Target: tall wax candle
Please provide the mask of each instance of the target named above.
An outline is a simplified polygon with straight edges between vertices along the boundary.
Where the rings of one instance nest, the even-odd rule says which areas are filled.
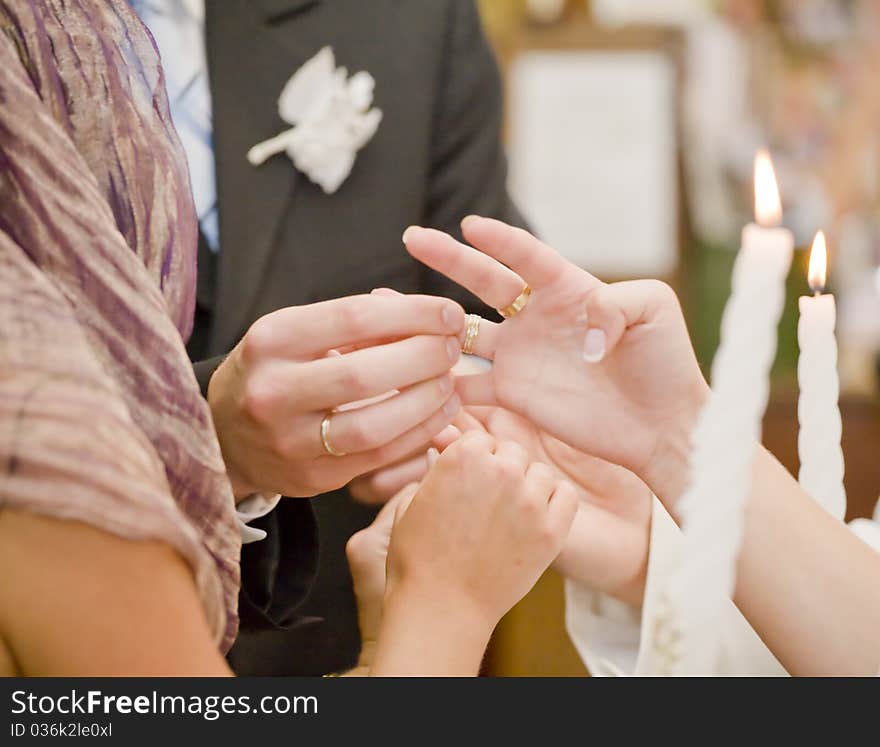
[[[815,295],[800,297],[799,302],[800,314],[798,332],[800,351],[798,374],[800,393],[798,405],[799,431],[798,448],[800,460],[799,480],[802,488],[835,517],[843,521],[846,511],[846,495],[844,487],[844,458],[841,446],[842,424],[839,406],[839,380],[837,368],[837,344],[835,336],[836,307],[833,295],[824,293],[827,268],[827,248],[824,234],[820,231],[814,240],[809,261],[809,285]]]
[[[670,580],[667,594],[669,629],[660,633],[662,640],[675,642],[675,651],[665,645],[666,668],[673,674],[699,675],[714,671],[720,654],[717,623],[726,598],[733,595],[738,554],[743,532],[745,510],[750,488],[753,461],[760,441],[762,421],[769,395],[769,377],[777,346],[777,329],[785,301],[785,282],[793,257],[794,237],[780,225],[783,212],[770,156],[762,150],[755,159],[755,199],[757,223],[747,225],[743,231],[741,248],[734,265],[731,295],[723,315],[720,346],[712,365],[712,392],[693,433],[690,484],[680,502],[684,539],[680,565]]]

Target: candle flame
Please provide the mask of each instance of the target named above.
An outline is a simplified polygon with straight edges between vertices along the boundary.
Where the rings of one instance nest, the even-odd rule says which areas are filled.
[[[816,235],[811,249],[809,262],[808,277],[809,286],[813,292],[818,294],[824,291],[826,285],[827,265],[827,246],[824,232],[820,230]]]
[[[755,214],[758,224],[765,227],[771,227],[779,225],[782,220],[782,206],[775,172],[769,152],[765,149],[760,149],[756,155],[754,165]]]

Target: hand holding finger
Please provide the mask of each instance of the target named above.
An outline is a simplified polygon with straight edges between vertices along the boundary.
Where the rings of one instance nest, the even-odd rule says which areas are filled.
[[[451,300],[433,296],[399,295],[363,295],[331,300],[305,306],[285,308],[261,318],[250,329],[244,339],[246,344],[244,354],[262,358],[269,356],[308,361],[332,348],[342,349],[368,341],[386,339],[400,339],[421,335],[459,335],[464,323],[464,313],[461,307]]]
[[[442,375],[449,371],[460,357],[460,346],[456,337],[418,336],[388,344],[359,350],[336,357],[325,357],[306,364],[288,364],[289,386],[297,391],[296,406],[318,412],[328,411],[346,403],[378,396],[395,389],[399,390]],[[279,394],[282,398],[287,386]]]
[[[353,497],[360,502],[369,505],[384,504],[407,485],[420,482],[430,466],[427,454],[419,454],[396,464],[378,470],[374,472],[355,479],[350,483],[349,488]]]

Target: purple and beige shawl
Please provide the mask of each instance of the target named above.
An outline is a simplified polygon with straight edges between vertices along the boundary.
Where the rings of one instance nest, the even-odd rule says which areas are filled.
[[[201,395],[182,343],[192,327],[195,287],[196,223],[184,155],[172,127],[159,60],[152,40],[124,0],[0,0],[0,505],[86,523],[126,538],[169,542],[188,562],[217,642],[225,651],[236,634],[240,544],[231,492],[206,403]]]

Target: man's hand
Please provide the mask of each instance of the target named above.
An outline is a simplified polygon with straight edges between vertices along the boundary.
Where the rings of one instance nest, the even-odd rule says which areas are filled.
[[[280,310],[257,321],[212,377],[208,391],[209,404],[235,495],[240,499],[256,491],[306,497],[342,487],[357,476],[399,460],[421,448],[448,425],[461,407],[450,372],[460,355],[459,337],[464,323],[464,311],[452,301],[432,297],[373,294]],[[343,456],[328,455],[322,440],[322,420],[331,412],[327,441]],[[391,393],[395,395],[359,408],[333,412],[341,406]]]

